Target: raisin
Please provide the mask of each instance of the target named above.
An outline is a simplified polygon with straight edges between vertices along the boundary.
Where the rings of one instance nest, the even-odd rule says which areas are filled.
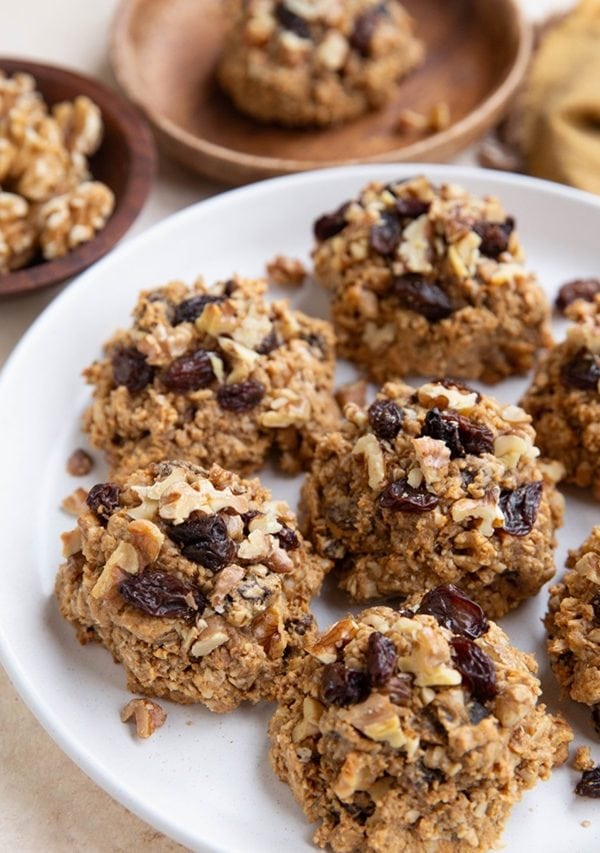
[[[430,207],[430,202],[425,202],[415,198],[409,197],[407,198],[398,198],[395,203],[395,207],[397,214],[401,217],[409,219],[415,219],[428,212]]]
[[[349,39],[350,45],[363,56],[369,56],[371,44],[372,40],[381,17],[385,12],[385,3],[380,3],[357,16],[355,20],[352,32]]]
[[[452,584],[446,584],[429,591],[423,598],[417,612],[434,616],[438,623],[455,633],[471,639],[476,639],[487,631],[489,627],[487,619],[481,607],[464,594],[459,588]]]
[[[424,487],[414,488],[408,484],[407,478],[390,483],[379,496],[379,503],[382,508],[412,513],[421,513],[430,511],[437,506],[439,500],[437,496],[427,491]]]
[[[274,329],[272,329],[256,348],[256,353],[263,355],[267,355],[279,347],[281,344]]]
[[[339,662],[326,665],[323,670],[321,678],[321,687],[320,694],[322,700],[325,704],[343,706],[356,704],[366,699],[370,692],[369,678],[367,674],[357,670],[346,668],[344,664]]]
[[[191,621],[198,615],[202,614],[207,605],[207,600],[201,591],[196,585],[178,578],[165,572],[156,570],[144,572],[126,577],[119,583],[118,590],[124,601],[151,616],[178,618]]]
[[[556,308],[562,313],[570,305],[578,299],[582,299],[588,302],[593,302],[596,294],[600,293],[600,278],[591,278],[589,279],[579,279],[568,282],[561,286],[555,301]]]
[[[280,25],[285,29],[292,32],[300,38],[306,39],[310,39],[310,28],[306,20],[292,11],[282,1],[275,6],[275,16]]]
[[[100,520],[107,521],[110,516],[119,508],[120,487],[113,483],[101,483],[93,486],[88,493],[86,500],[87,505],[95,514]]]
[[[182,356],[174,360],[165,371],[162,376],[162,382],[167,389],[176,393],[183,393],[200,389],[209,386],[215,377],[209,354],[201,349],[189,355]]]
[[[274,534],[278,540],[280,545],[286,550],[295,550],[299,548],[300,544],[299,538],[294,530],[286,525],[283,525],[282,529]]]
[[[454,662],[462,677],[462,682],[476,701],[483,703],[494,698],[497,693],[495,666],[489,656],[471,640],[465,637],[455,637],[451,641],[454,657]]]
[[[538,481],[518,487],[514,490],[503,490],[500,496],[499,503],[505,519],[502,531],[517,536],[525,536],[530,533],[536,520],[543,489],[543,481]]]
[[[379,223],[371,227],[370,232],[369,242],[372,249],[382,255],[387,256],[393,255],[400,242],[402,234],[402,226],[397,216],[393,213],[387,212],[383,212]]]
[[[431,322],[437,322],[449,316],[455,310],[446,292],[437,284],[427,280],[417,273],[407,273],[392,280],[391,293],[396,296],[403,307],[421,315]]]
[[[369,422],[373,432],[378,438],[390,440],[394,439],[400,431],[402,426],[403,414],[401,408],[394,402],[390,400],[376,400],[368,409]]]
[[[596,733],[600,736],[600,704],[595,704],[592,708],[592,722]]]
[[[134,347],[130,347],[116,351],[112,358],[112,369],[114,382],[120,386],[124,386],[132,393],[139,392],[152,382],[154,374],[154,368],[146,361],[146,356]]]
[[[309,614],[304,615],[304,616],[289,620],[286,623],[286,628],[290,633],[294,633],[299,636],[305,636],[308,630],[309,630],[314,626],[315,622],[314,617]]]
[[[182,524],[168,526],[168,536],[180,547],[182,555],[188,559],[203,566],[213,572],[217,572],[231,562],[235,553],[235,546],[228,534],[226,525],[223,519],[217,515],[205,515],[198,511],[194,511]]]
[[[255,518],[264,514],[257,510],[249,510],[249,511],[240,515],[244,525],[244,535],[248,535],[250,531],[249,526],[250,522]]]
[[[346,212],[350,205],[347,201],[332,213],[323,215],[315,221],[313,228],[315,237],[319,241],[324,241],[331,238],[339,233],[346,227],[348,223],[345,217]]]
[[[445,442],[451,452],[451,458],[462,458],[468,454],[479,455],[492,452],[494,443],[493,434],[490,429],[467,418],[450,412],[441,412],[436,407],[427,413],[423,427],[422,434]]]
[[[366,659],[366,666],[372,687],[381,687],[390,679],[394,672],[397,660],[397,653],[394,643],[382,633],[376,631],[369,636]]]
[[[173,321],[173,326],[178,325],[184,322],[194,322],[202,313],[206,305],[213,303],[221,303],[227,298],[223,295],[200,294],[189,298],[181,302],[175,306]]]
[[[507,217],[503,223],[495,223],[484,220],[480,220],[474,223],[473,227],[473,231],[478,234],[481,239],[479,249],[481,253],[490,258],[497,259],[499,255],[507,250],[510,236],[515,227],[515,220],[511,217]]]
[[[600,380],[600,365],[598,357],[586,349],[580,349],[573,359],[563,365],[561,371],[561,380],[566,386],[582,390],[590,390],[597,391]]]
[[[236,383],[220,386],[217,392],[217,402],[222,409],[238,413],[249,411],[256,407],[262,400],[266,392],[265,386],[261,383],[255,380],[248,380],[241,383]]]
[[[600,593],[597,593],[592,599],[590,603],[593,610],[594,616],[594,620],[596,624],[600,625]]]
[[[575,789],[575,793],[580,796],[594,798],[600,798],[600,766],[597,766],[592,769],[583,771],[581,779],[577,784]]]

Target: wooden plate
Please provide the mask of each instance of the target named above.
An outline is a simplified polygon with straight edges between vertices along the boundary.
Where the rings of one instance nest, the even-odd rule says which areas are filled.
[[[104,229],[93,239],[61,258],[49,261],[41,260],[21,270],[6,274],[0,274],[0,296],[36,290],[62,281],[79,273],[104,255],[123,235],[137,217],[148,195],[155,169],[156,155],[151,133],[145,121],[119,93],[111,90],[99,82],[69,70],[15,58],[0,58],[0,69],[10,74],[20,70],[35,76],[37,86],[47,103],[51,104],[83,94],[88,96],[101,108],[104,124],[104,137],[98,152],[89,160],[93,177],[107,184],[115,194],[115,208]]]
[[[417,35],[426,43],[425,65],[404,81],[391,105],[334,129],[300,131],[259,124],[239,114],[214,82],[214,70],[223,42],[222,0],[122,0],[114,21],[111,44],[111,62],[118,81],[129,97],[146,112],[165,151],[183,164],[210,177],[233,184],[291,172],[359,162],[448,160],[497,121],[524,75],[531,50],[531,32],[513,0],[403,0],[416,21]],[[426,136],[400,136],[396,130],[399,112],[406,107],[424,113],[440,100],[448,103],[453,121],[446,130]]]

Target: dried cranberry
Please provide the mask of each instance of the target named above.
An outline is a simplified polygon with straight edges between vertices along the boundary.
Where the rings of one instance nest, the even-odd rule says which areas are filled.
[[[370,635],[368,643],[366,659],[366,666],[372,687],[381,687],[390,679],[394,672],[397,660],[397,653],[394,643],[382,633],[376,631]]]
[[[381,399],[383,400],[377,400],[369,407],[368,414],[370,426],[374,434],[381,439],[391,440],[395,438],[400,431],[402,426],[403,414],[401,409],[394,401]]]
[[[489,656],[471,640],[465,637],[455,637],[451,641],[455,665],[461,674],[463,683],[477,702],[485,702],[494,698],[497,693],[495,666]]]
[[[517,536],[525,536],[530,533],[536,520],[543,489],[543,481],[537,481],[519,487],[513,491],[503,490],[500,496],[499,503],[505,520],[502,530],[507,533]]]
[[[187,520],[177,525],[169,525],[168,536],[180,547],[182,555],[188,559],[203,566],[213,572],[219,571],[231,562],[235,553],[235,546],[228,534],[226,525],[223,519],[217,515],[205,515],[198,511],[194,511]]]
[[[562,285],[555,300],[556,307],[560,312],[564,312],[566,308],[578,299],[582,299],[588,302],[593,302],[596,294],[600,293],[600,278],[592,278],[588,279],[579,279],[568,282]]]
[[[471,639],[476,639],[487,631],[489,627],[487,619],[481,607],[464,594],[459,588],[452,584],[446,584],[429,591],[423,598],[417,612],[434,616],[438,623],[455,633]]]
[[[276,349],[281,345],[274,328],[269,333],[256,348],[256,352],[262,355],[267,355]]]
[[[384,212],[380,215],[381,219],[379,223],[371,227],[369,241],[371,248],[378,253],[385,256],[392,256],[400,242],[402,234],[402,227],[396,213]]]
[[[154,374],[154,368],[146,361],[146,356],[134,347],[117,350],[112,358],[112,369],[114,382],[120,386],[124,386],[132,393],[139,392],[152,382]]]
[[[582,390],[590,390],[597,391],[599,386],[600,378],[600,361],[598,356],[585,349],[580,349],[573,359],[563,365],[561,371],[561,380],[566,386]]]
[[[174,326],[184,322],[194,322],[202,313],[206,305],[213,303],[220,303],[224,301],[226,297],[224,295],[200,294],[189,298],[181,302],[175,306],[173,321]]]
[[[511,217],[507,217],[503,223],[495,223],[484,220],[477,221],[473,226],[473,230],[478,234],[481,239],[479,249],[481,253],[490,258],[497,259],[499,255],[507,250],[510,236],[515,227],[515,220]]]
[[[592,607],[594,615],[594,620],[596,624],[600,625],[600,593],[597,593],[592,599],[590,603]]]
[[[118,590],[124,601],[151,616],[175,618],[180,618],[189,621],[202,614],[207,605],[207,599],[196,585],[159,570],[155,570],[127,576],[118,584]]]
[[[331,214],[325,214],[316,220],[313,227],[316,239],[321,242],[331,238],[339,233],[346,227],[348,223],[345,217],[346,212],[350,205],[347,201]]]
[[[428,212],[430,207],[430,202],[425,202],[416,198],[408,197],[406,198],[398,198],[395,203],[395,207],[397,214],[401,217],[409,219],[415,219]]]
[[[600,766],[597,766],[591,769],[583,771],[581,779],[577,784],[575,789],[575,793],[580,796],[594,798],[600,798]]]
[[[286,525],[283,525],[281,530],[276,533],[275,535],[278,540],[280,545],[286,550],[295,550],[299,548],[300,544],[299,538],[294,530]]]
[[[422,486],[414,489],[405,478],[391,483],[386,487],[379,497],[379,503],[382,508],[412,513],[421,513],[430,511],[437,506],[439,500],[436,495],[429,492]]]
[[[363,56],[369,56],[371,43],[381,17],[385,12],[385,3],[380,3],[359,15],[355,20],[353,30],[349,39],[350,45]]]
[[[276,19],[283,28],[293,33],[301,38],[310,39],[310,28],[306,20],[289,9],[284,2],[279,2],[274,9]]]
[[[323,670],[321,678],[321,688],[320,693],[322,701],[326,704],[342,706],[356,704],[367,698],[370,690],[369,678],[367,674],[357,670],[346,668],[344,664],[339,662],[326,665]]]
[[[392,280],[391,293],[396,296],[403,307],[421,315],[431,322],[437,322],[449,316],[455,310],[446,292],[437,284],[427,280],[417,273],[407,273]]]
[[[120,486],[110,482],[97,484],[92,487],[89,492],[86,499],[87,506],[92,510],[99,519],[106,521],[119,507]]]
[[[221,385],[217,392],[217,402],[222,409],[238,413],[249,411],[256,407],[264,397],[266,390],[263,384],[255,380],[248,380],[241,383],[235,383],[227,385]]]
[[[422,431],[422,435],[437,439],[445,442],[451,452],[451,458],[462,458],[468,454],[477,455],[492,452],[494,442],[493,435],[490,429],[467,418],[450,412],[441,412],[435,407],[427,413]]]
[[[209,354],[201,349],[189,355],[182,356],[174,360],[165,371],[162,376],[162,383],[171,391],[178,393],[183,393],[200,389],[209,386],[215,377]]]

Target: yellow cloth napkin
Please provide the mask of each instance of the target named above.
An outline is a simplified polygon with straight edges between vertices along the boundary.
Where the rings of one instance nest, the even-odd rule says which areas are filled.
[[[568,184],[600,194],[600,0],[582,0],[577,8],[543,38],[532,63],[525,88],[522,116],[522,144],[527,173]]]

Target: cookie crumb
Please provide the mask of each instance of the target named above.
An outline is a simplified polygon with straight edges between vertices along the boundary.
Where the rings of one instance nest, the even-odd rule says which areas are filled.
[[[73,492],[65,497],[61,503],[61,508],[66,512],[74,516],[79,516],[85,509],[87,495],[88,493],[86,489],[79,487]]]
[[[266,264],[266,268],[269,278],[274,282],[281,285],[290,285],[299,286],[304,282],[307,276],[307,270],[303,263],[298,259],[283,255],[278,255]]]
[[[428,117],[429,129],[434,132],[438,132],[448,128],[451,122],[451,115],[449,106],[446,101],[441,101],[434,104],[431,109]]]
[[[401,134],[408,134],[417,131],[424,132],[428,126],[428,120],[426,116],[412,109],[402,109],[399,114],[394,129]]]
[[[81,448],[77,448],[68,458],[66,468],[68,474],[78,477],[87,475],[92,470],[94,463],[93,459],[86,451]]]
[[[594,763],[591,757],[591,752],[589,747],[585,746],[581,746],[577,748],[573,761],[573,768],[579,771],[584,771],[593,769]]]
[[[135,716],[136,733],[139,738],[148,738],[153,735],[155,731],[163,725],[167,718],[167,714],[158,703],[147,699],[138,698],[130,701],[121,711],[120,718],[123,723],[127,722]]]
[[[361,407],[365,406],[366,402],[367,384],[365,380],[361,379],[352,382],[346,383],[338,388],[334,394],[335,400],[343,411],[345,406],[349,403],[353,403]]]
[[[580,824],[582,828],[587,828],[591,826],[591,821],[589,820],[582,820]]]

